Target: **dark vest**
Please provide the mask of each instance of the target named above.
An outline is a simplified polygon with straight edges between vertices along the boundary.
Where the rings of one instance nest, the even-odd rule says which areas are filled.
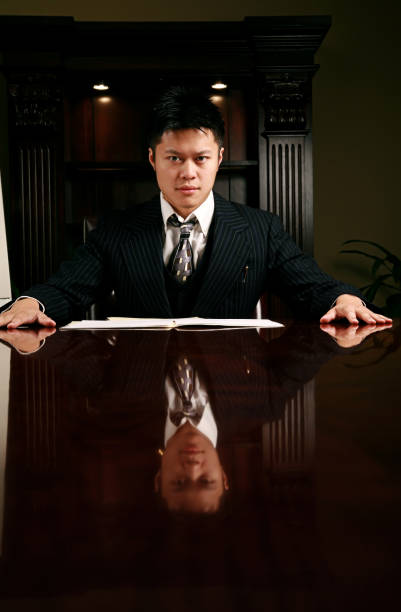
[[[173,317],[185,317],[192,316],[197,297],[209,264],[210,256],[212,250],[213,236],[213,221],[208,233],[208,237],[205,250],[202,257],[198,262],[195,271],[189,280],[183,285],[177,282],[171,274],[164,267],[164,272],[166,291],[173,315]]]

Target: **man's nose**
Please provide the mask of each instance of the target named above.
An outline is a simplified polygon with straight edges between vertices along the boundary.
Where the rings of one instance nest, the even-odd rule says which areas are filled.
[[[195,178],[196,174],[196,164],[190,159],[184,161],[181,167],[180,172],[181,176],[186,179],[190,179]]]
[[[188,457],[184,457],[182,460],[182,465],[184,469],[187,473],[191,473],[193,474],[197,472],[202,466],[202,462],[200,457],[198,456],[190,456]]]

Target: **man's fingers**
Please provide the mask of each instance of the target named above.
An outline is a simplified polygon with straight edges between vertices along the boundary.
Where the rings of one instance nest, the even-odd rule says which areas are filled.
[[[371,316],[375,319],[375,322],[381,324],[387,324],[392,323],[392,319],[383,315],[371,312],[372,311],[369,311]]]
[[[389,318],[383,315],[378,314],[371,311],[367,308],[362,306],[362,307],[355,309],[356,315],[358,319],[363,321],[368,324],[374,324],[372,325],[381,324],[385,324],[392,323],[392,319]]]
[[[32,313],[28,314],[24,312],[18,313],[13,314],[8,323],[7,326],[10,329],[15,329],[21,325],[33,323],[37,320],[37,313]]]
[[[55,321],[50,318],[42,312],[35,310],[34,311],[26,310],[15,312],[11,310],[0,315],[0,327],[6,327],[9,329],[15,329],[22,325],[36,323],[48,327],[55,327],[56,325]]]
[[[380,324],[392,324],[392,319],[383,315],[378,314],[371,311],[366,307],[361,304],[360,306],[350,305],[337,305],[331,309],[320,319],[320,323],[329,323],[335,320],[346,319],[351,325],[358,325],[360,321],[361,321],[369,325],[371,324],[375,325]]]
[[[335,308],[331,308],[324,316],[321,317],[320,322],[323,323],[328,323],[336,319],[336,310]]]
[[[8,312],[0,315],[0,327],[5,327],[9,323],[12,318],[12,316],[10,316]]]
[[[343,317],[347,319],[352,325],[358,325],[359,321],[357,316],[356,313],[355,308],[350,308],[345,310]],[[366,320],[362,318],[364,321]]]
[[[55,321],[50,318],[46,315],[44,313],[40,312],[37,318],[38,323],[46,327],[55,327],[56,325]]]

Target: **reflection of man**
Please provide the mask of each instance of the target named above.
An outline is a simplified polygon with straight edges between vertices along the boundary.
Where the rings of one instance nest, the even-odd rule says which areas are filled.
[[[228,490],[228,481],[215,447],[210,439],[196,427],[188,421],[177,429],[167,442],[161,460],[161,467],[155,478],[155,489],[165,501],[169,510],[199,513],[211,513],[218,510],[224,491]]]
[[[68,390],[68,407],[63,413],[82,434],[104,439],[131,436],[133,453],[142,467],[139,471],[148,470],[148,482],[155,477],[155,487],[167,507],[175,511],[212,513],[219,508],[228,488],[228,481],[218,453],[234,440],[246,440],[265,423],[281,419],[286,401],[334,355],[348,353],[315,325],[295,325],[286,329],[281,337],[266,343],[255,330],[179,331],[82,332],[78,334],[51,330],[0,330],[0,340],[15,345],[19,353],[32,349],[36,335],[39,342],[49,335],[42,350],[24,356],[14,353],[18,372],[22,362],[46,361],[51,363],[55,378],[63,380],[63,388]],[[182,356],[192,371],[192,393],[187,393],[185,375],[183,392],[175,385],[176,366],[180,365]],[[150,460],[165,442],[159,466]],[[363,326],[359,332],[365,336],[382,328]],[[186,416],[178,413],[190,399],[194,411],[185,405]],[[351,328],[334,327],[337,334],[342,330],[348,334]],[[40,388],[44,381],[37,380],[34,387]],[[36,373],[47,372],[46,368],[38,368]]]
[[[355,324],[360,320],[374,324],[389,320],[365,307],[358,289],[336,281],[323,273],[312,259],[303,254],[284,231],[277,217],[264,211],[228,202],[212,191],[218,169],[223,157],[224,124],[218,109],[205,97],[180,88],[173,88],[166,93],[154,110],[154,121],[149,143],[149,160],[155,172],[161,193],[157,199],[110,218],[90,234],[88,241],[72,262],[65,263],[49,281],[30,290],[6,312],[0,315],[0,325],[12,327],[35,322],[47,326],[70,320],[113,289],[117,299],[117,314],[136,317],[173,317],[186,316],[246,318],[252,316],[258,299],[267,290],[278,294],[300,315],[322,318],[325,323],[344,317]]]
[[[190,512],[214,512],[219,508],[223,493],[228,489],[228,481],[221,465],[216,449],[218,430],[211,403],[211,398],[201,372],[203,364],[198,358],[194,362],[190,356],[188,336],[172,336],[168,353],[165,386],[167,410],[164,435],[164,444],[165,450],[161,452],[161,467],[155,479],[155,489],[162,497],[170,510]]]

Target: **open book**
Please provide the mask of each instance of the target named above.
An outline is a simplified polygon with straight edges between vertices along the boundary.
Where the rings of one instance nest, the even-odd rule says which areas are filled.
[[[171,319],[161,318],[137,318],[111,317],[106,320],[90,320],[74,321],[61,328],[63,330],[69,330],[76,329],[80,330],[103,329],[125,329],[146,328],[169,329],[186,326],[218,327],[235,328],[243,327],[256,328],[271,328],[284,327],[281,323],[276,322],[266,319],[223,319],[192,317]]]

